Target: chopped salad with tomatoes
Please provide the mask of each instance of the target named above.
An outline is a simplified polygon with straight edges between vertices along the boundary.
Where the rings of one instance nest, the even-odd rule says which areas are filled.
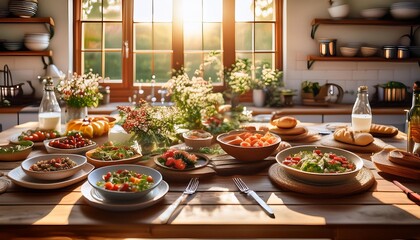
[[[286,165],[303,171],[317,173],[340,173],[347,172],[355,170],[355,164],[350,161],[344,156],[339,156],[331,152],[325,153],[318,149],[311,151],[301,151],[297,153],[290,155],[284,159],[282,163]]]
[[[195,154],[191,154],[183,150],[171,149],[169,149],[164,153],[157,159],[162,165],[179,170],[183,170],[190,167],[194,167],[195,163],[197,162],[198,158]]]
[[[121,169],[113,172],[109,172],[102,176],[102,181],[97,181],[97,186],[113,191],[132,192],[138,192],[146,190],[150,188],[154,184],[154,180],[152,176],[145,174],[141,174],[131,170]]]

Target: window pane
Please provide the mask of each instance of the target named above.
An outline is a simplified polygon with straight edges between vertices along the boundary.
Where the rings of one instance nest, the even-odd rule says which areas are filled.
[[[235,26],[235,46],[236,50],[252,50],[252,24],[250,23],[236,23]]]
[[[256,23],[255,26],[255,46],[256,50],[270,50],[270,51],[274,50],[274,39],[273,41],[274,33],[274,24],[270,23]]]
[[[202,50],[202,24],[200,23],[184,23],[184,50]]]
[[[204,65],[204,79],[208,81],[210,77],[213,83],[218,83],[222,82],[221,75],[223,70],[222,61],[222,54],[216,56],[218,60],[213,62],[209,65]]]
[[[275,4],[273,0],[269,0],[265,1],[256,1],[255,6],[255,11],[256,21],[275,21],[275,7],[274,3]]]
[[[102,72],[102,68],[101,64],[102,60],[101,53],[99,52],[84,52],[86,53],[82,53],[82,64],[83,62],[82,71],[83,73],[87,73],[91,68],[93,73],[97,73],[103,76]]]
[[[252,61],[253,57],[252,58],[252,53],[237,53],[236,55],[236,59],[240,59],[238,58],[245,59],[249,59],[251,62],[252,65]]]
[[[256,53],[255,56],[255,66],[258,67],[262,67],[265,65],[269,66],[267,67],[272,67],[274,62],[274,53]]]
[[[201,22],[202,20],[202,1],[200,0],[183,0],[183,8],[184,22]]]
[[[152,0],[134,0],[134,7],[133,12],[134,22],[152,22]]]
[[[85,49],[94,50],[100,50],[102,47],[101,43],[102,37],[101,39],[102,34],[101,32],[102,28],[102,24],[100,23],[84,23],[82,24],[83,44],[82,49],[85,50]]]
[[[223,7],[222,0],[203,0],[203,21],[206,22],[222,22],[223,18]]]
[[[199,69],[200,64],[201,66],[202,60],[202,54],[200,53],[186,53],[185,55],[184,53],[184,58],[185,70],[190,78],[194,75],[195,70]]]
[[[204,22],[203,27],[204,50],[221,50],[221,42],[222,34],[221,23],[205,23]]]
[[[152,48],[152,23],[137,23],[133,26],[135,27],[135,31],[134,35],[135,39],[134,38],[135,44],[135,49],[138,50],[151,50]]]
[[[237,0],[235,3],[235,20],[238,21],[253,21],[254,19],[254,6],[253,4],[254,0]]]
[[[135,71],[134,76],[135,74],[135,79],[145,82],[146,80],[150,80],[152,75],[151,62],[152,64],[152,54],[136,54],[135,57],[136,62],[135,63]]]
[[[121,21],[122,19],[122,0],[103,0],[103,13],[104,21]]]
[[[93,1],[91,0],[83,0],[82,3],[82,20],[101,20],[102,18],[102,0]]]
[[[172,8],[173,10],[172,3],[173,5],[172,0],[154,0],[153,15],[153,21],[156,22],[172,22],[172,14],[173,16]]]
[[[170,23],[155,23],[154,26],[154,50],[171,50],[172,48],[172,33],[172,24]]]
[[[172,60],[172,54],[168,54],[162,53],[164,54],[155,54],[154,57],[154,73],[156,77],[156,82],[166,83],[171,77],[171,72],[172,66],[171,68]]]
[[[108,77],[112,80],[121,80],[122,78],[122,59],[121,52],[107,52],[109,53],[105,53],[105,74],[104,76]]]
[[[114,49],[121,49],[122,43],[122,24],[120,23],[104,23],[105,37],[105,49],[113,48]]]

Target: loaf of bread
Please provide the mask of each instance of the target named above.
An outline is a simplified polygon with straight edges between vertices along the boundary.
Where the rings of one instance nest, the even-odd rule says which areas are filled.
[[[372,124],[370,129],[370,133],[375,137],[392,137],[398,134],[398,130],[396,127],[384,125],[376,124]]]
[[[366,146],[372,143],[374,140],[373,136],[369,133],[358,132],[354,132],[350,130],[347,128],[340,128],[335,131],[333,135],[334,139],[337,141],[349,144],[360,146]]]
[[[297,125],[297,121],[296,118],[289,116],[284,116],[279,118],[278,118],[271,121],[271,123],[275,126],[279,128],[284,128],[286,129],[293,128]]]

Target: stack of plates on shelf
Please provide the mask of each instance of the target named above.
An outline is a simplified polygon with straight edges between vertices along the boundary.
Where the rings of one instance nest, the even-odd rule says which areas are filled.
[[[22,42],[18,42],[6,41],[8,42],[3,42],[3,44],[4,48],[10,51],[16,51],[21,49],[23,45],[23,43]]]
[[[24,43],[26,48],[33,51],[42,51],[47,49],[49,45],[49,43],[50,35],[47,33],[26,33],[24,37]]]
[[[2,8],[0,8],[0,18],[3,18],[8,17],[9,13],[8,9]]]
[[[35,15],[37,11],[38,7],[38,1],[36,0],[11,0],[8,5],[9,9],[9,10],[13,15],[25,18],[29,18]]]

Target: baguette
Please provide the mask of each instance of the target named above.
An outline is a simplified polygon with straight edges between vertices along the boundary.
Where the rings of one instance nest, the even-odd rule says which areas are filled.
[[[375,137],[393,137],[398,134],[398,130],[396,127],[384,125],[376,124],[372,124],[370,129],[370,133]]]
[[[297,125],[298,122],[297,122],[296,118],[289,116],[284,116],[279,118],[278,118],[271,121],[272,124],[277,127],[280,128],[288,129],[293,128]]]
[[[349,144],[360,146],[366,146],[372,143],[374,140],[373,136],[369,133],[358,132],[354,132],[350,130],[347,128],[340,128],[335,131],[333,135],[334,139],[337,141]]]

